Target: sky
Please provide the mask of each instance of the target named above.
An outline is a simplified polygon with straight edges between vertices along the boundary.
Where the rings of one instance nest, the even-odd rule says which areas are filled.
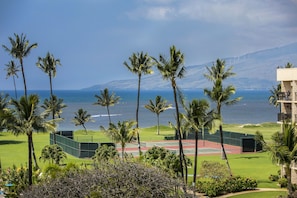
[[[117,80],[130,79],[137,79],[136,75],[131,73],[122,63],[128,61],[132,53],[143,52],[157,58],[160,53],[168,57],[170,48],[173,44],[185,55],[185,66],[196,65],[214,61],[218,58],[234,57],[257,51],[286,45],[297,41],[297,0],[175,0],[0,0],[0,90],[14,90],[13,78],[6,79],[5,65],[13,58],[3,49],[2,45],[10,47],[9,37],[14,38],[14,34],[24,34],[31,44],[37,43],[38,47],[32,50],[28,57],[24,58],[24,66],[28,90],[49,90],[49,77],[35,65],[39,57],[44,57],[48,51],[57,59],[59,59],[62,65],[57,67],[56,76],[53,80],[53,89],[62,90],[80,89]],[[17,82],[17,89],[24,89],[20,72]]]

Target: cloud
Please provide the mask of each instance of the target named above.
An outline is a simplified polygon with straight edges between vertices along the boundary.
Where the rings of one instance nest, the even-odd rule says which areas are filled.
[[[129,12],[129,16],[135,18],[142,18],[155,21],[158,20],[176,20],[183,19],[199,21],[211,23],[216,23],[239,26],[250,25],[258,26],[269,25],[296,25],[297,9],[297,0],[282,1],[274,0],[251,0],[247,1],[241,0],[191,0],[184,1],[162,0],[151,0],[153,1],[144,0],[144,3],[135,8],[134,10]]]

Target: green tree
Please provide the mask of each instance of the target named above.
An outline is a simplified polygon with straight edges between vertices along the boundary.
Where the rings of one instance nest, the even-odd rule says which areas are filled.
[[[111,123],[110,112],[109,107],[114,105],[117,104],[120,99],[120,97],[115,95],[116,94],[112,92],[111,94],[110,94],[108,89],[106,87],[105,89],[100,91],[100,95],[95,95],[96,99],[97,97],[97,102],[94,103],[94,105],[99,105],[103,107],[106,107],[109,119],[109,123]]]
[[[63,99],[57,97],[57,96],[54,95],[49,98],[51,99],[48,99],[46,98],[41,106],[44,110],[47,110],[49,112],[55,112],[55,119],[57,118],[61,118],[61,114],[63,113],[63,109],[67,107],[67,106],[64,102],[63,104]],[[47,117],[51,114],[49,113],[45,115]]]
[[[209,111],[210,106],[207,100],[202,99],[202,100],[193,99],[188,105],[188,107],[184,106],[185,112],[185,114],[182,114],[184,118],[188,124],[187,124],[190,129],[194,130],[195,134],[195,148],[194,167],[193,182],[193,186],[196,186],[197,169],[198,163],[198,132],[204,130],[204,127],[212,121],[212,111]]]
[[[185,159],[184,161],[185,156],[183,150],[182,139],[181,130],[180,132],[181,127],[179,115],[179,109],[177,95],[178,89],[176,81],[177,78],[183,78],[185,74],[184,59],[184,55],[180,50],[176,50],[176,47],[173,45],[170,49],[170,57],[171,58],[167,59],[163,55],[159,55],[159,60],[156,60],[157,64],[157,67],[161,74],[164,80],[170,80],[173,91],[175,106],[176,114],[177,130],[177,134],[179,142],[179,147],[180,165],[182,172],[182,177],[183,179],[187,178],[183,176],[185,176],[184,171],[187,172],[187,168],[186,165],[183,166],[183,161],[184,163],[185,164]],[[184,182],[187,183],[187,181]]]
[[[158,94],[155,99],[155,103],[151,100],[149,100],[149,104],[145,105],[145,108],[149,110],[157,115],[157,134],[160,135],[159,126],[160,124],[159,119],[160,113],[161,113],[173,106],[171,104],[167,104],[167,101],[160,96]]]
[[[54,115],[55,119],[53,119],[53,122],[62,120],[61,119],[61,115],[63,111],[64,110],[62,109],[67,107],[67,105],[63,103],[63,99],[57,98],[58,97],[54,95],[49,97],[51,98],[49,99],[46,98],[41,106],[45,111],[45,118],[47,118],[50,114],[54,112]],[[53,131],[54,144],[56,144],[56,133],[57,132]]]
[[[87,130],[85,124],[88,122],[92,121],[91,116],[87,111],[81,108],[76,112],[75,111],[75,115],[73,119],[74,120],[72,120],[75,125],[75,126],[79,126],[81,125],[84,129],[86,134],[87,134]]]
[[[8,79],[10,77],[14,78],[13,79],[14,89],[15,93],[15,97],[17,100],[17,92],[15,78],[16,76],[18,79],[18,74],[17,74],[20,70],[19,71],[19,66],[16,66],[15,62],[14,61],[10,61],[7,65],[6,63],[6,72],[7,70],[6,79]]]
[[[111,159],[113,159],[119,156],[119,154],[115,147],[113,146],[109,146],[106,144],[103,145],[96,149],[95,154],[92,158],[94,161],[99,162],[103,161],[107,161]]]
[[[215,64],[213,64],[211,68],[207,67],[207,69],[208,73],[203,75],[214,84],[211,90],[209,89],[204,89],[204,93],[214,102],[216,103],[216,107],[215,112],[218,120],[220,120],[219,126],[220,138],[221,145],[222,149],[222,158],[225,159],[230,172],[230,175],[232,175],[226,152],[224,147],[222,121],[223,123],[223,121],[221,113],[221,109],[222,105],[231,105],[241,100],[241,97],[236,98],[231,100],[231,96],[235,93],[236,89],[233,85],[226,86],[228,87],[223,87],[223,81],[230,77],[235,75],[236,74],[232,72],[233,67],[226,68],[224,60],[217,59]]]
[[[38,159],[42,160],[41,159],[45,162],[46,161],[50,161],[48,162],[54,163],[58,165],[60,164],[60,162],[67,158],[67,156],[65,152],[64,153],[62,147],[56,144],[52,144],[54,145],[47,145],[42,149],[40,158]]]
[[[100,126],[101,130],[114,141],[121,144],[122,152],[122,158],[124,158],[126,144],[132,142],[135,137],[136,133],[136,130],[134,129],[133,128],[136,123],[135,121],[122,121],[124,122],[119,121],[116,125],[112,123],[109,124],[109,128],[107,129],[106,129],[102,126]]]
[[[10,95],[1,93],[0,96],[0,111],[7,111],[8,106],[9,108],[9,103],[8,98],[9,100],[9,96]],[[7,120],[0,116],[0,131],[3,131],[5,128]],[[1,174],[1,170],[0,168],[0,172]],[[1,160],[0,163],[1,164]],[[0,166],[1,169],[1,165]]]
[[[39,99],[37,95],[29,95],[28,98],[23,96],[18,100],[12,99],[11,102],[12,109],[8,109],[0,110],[0,117],[5,120],[5,125],[6,129],[12,131],[16,135],[23,133],[27,135],[28,139],[28,163],[29,185],[33,184],[32,183],[32,156],[33,136],[33,132],[45,131],[47,130],[54,131],[55,127],[52,122],[47,122],[43,116],[43,113],[38,113],[38,107]]]
[[[10,45],[11,43],[11,48],[7,47],[8,46],[3,45],[3,47],[13,58],[18,59],[20,63],[23,81],[24,87],[24,91],[26,98],[27,96],[27,87],[26,83],[25,72],[23,62],[23,58],[28,56],[32,49],[37,47],[37,43],[29,44],[29,40],[26,39],[26,35],[22,34],[21,35],[15,34],[14,35],[15,39],[11,37],[9,37]]]
[[[296,163],[297,147],[296,124],[294,123],[290,123],[284,122],[282,126],[282,130],[283,131],[274,133],[271,138],[272,141],[268,142],[268,143],[264,141],[263,135],[259,132],[257,132],[256,137],[257,135],[257,140],[261,140],[260,141],[264,147],[264,149],[268,151],[271,155],[272,162],[282,166],[283,170],[284,168],[285,176],[286,180],[287,178],[288,184],[287,186],[289,195],[288,197],[294,197],[293,195],[292,180],[291,174],[292,170],[291,168],[292,163]]]
[[[153,72],[152,67],[154,63],[152,60],[154,60],[146,53],[141,52],[139,53],[134,53],[129,57],[130,65],[125,60],[124,64],[128,69],[131,72],[137,75],[138,77],[138,89],[137,96],[136,115],[136,119],[137,137],[139,152],[140,156],[141,154],[141,150],[139,132],[139,115],[138,117],[139,112],[139,108],[140,92],[141,79],[142,75],[152,74]]]

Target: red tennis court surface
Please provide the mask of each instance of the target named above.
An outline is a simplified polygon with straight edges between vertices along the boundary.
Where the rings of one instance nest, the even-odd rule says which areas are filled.
[[[141,143],[141,148],[142,152],[146,152],[146,151],[154,146],[164,147],[165,148],[173,152],[179,153],[179,145],[178,140],[167,140],[165,141],[147,142]],[[220,143],[207,141],[205,140],[199,140],[198,145],[198,155],[216,155],[221,154],[221,147]],[[183,140],[182,143],[183,143],[184,153],[187,155],[194,155],[195,149],[195,140]],[[242,149],[240,146],[236,146],[225,144],[224,143],[225,150],[227,154],[238,154],[242,153]],[[125,152],[128,154],[133,154],[133,156],[138,156],[138,148],[137,144],[133,143],[126,145]],[[119,152],[121,152],[121,147],[118,143],[116,146]]]

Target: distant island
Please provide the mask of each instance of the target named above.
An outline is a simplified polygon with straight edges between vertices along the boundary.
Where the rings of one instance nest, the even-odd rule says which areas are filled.
[[[282,66],[289,62],[296,66],[297,66],[297,42],[280,47],[258,51],[240,56],[236,57],[226,57],[228,58],[217,57],[225,60],[227,66],[234,66],[233,71],[237,74],[225,83],[234,84],[237,89],[246,90],[246,89],[251,90],[255,89],[258,90],[268,89],[277,84],[276,79],[276,68]],[[204,78],[203,74],[206,73],[206,66],[210,67],[215,60],[214,60],[198,65],[186,66],[186,76],[181,80],[177,80],[179,87],[183,89],[202,89],[210,86],[210,83]],[[107,87],[112,90],[133,90],[137,89],[137,77],[136,74],[134,79],[125,79],[108,82],[104,84],[100,84],[85,88],[82,90],[94,90],[103,89]],[[152,89],[163,90],[170,89],[171,85],[166,81],[164,81],[158,71],[156,71],[151,75],[142,76],[141,87],[142,90],[154,90]]]

